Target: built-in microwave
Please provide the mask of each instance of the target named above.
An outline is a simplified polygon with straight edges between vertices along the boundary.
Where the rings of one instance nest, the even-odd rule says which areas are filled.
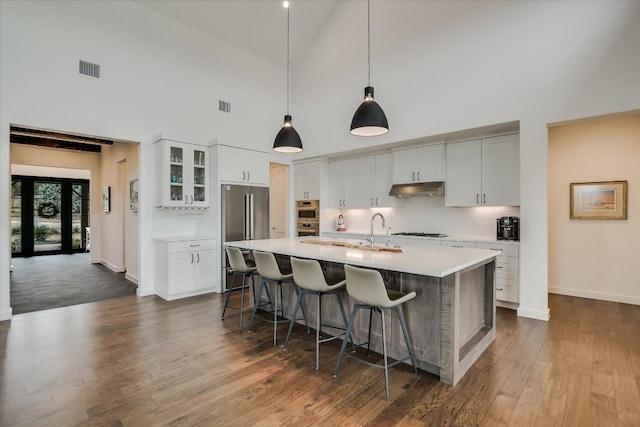
[[[297,214],[297,218],[298,222],[302,221],[309,222],[319,222],[319,200],[306,200],[304,201],[296,201]]]

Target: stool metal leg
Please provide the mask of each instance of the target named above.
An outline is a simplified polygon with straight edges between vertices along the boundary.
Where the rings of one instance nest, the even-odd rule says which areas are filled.
[[[322,302],[322,292],[316,292],[317,300],[316,326],[316,370],[320,369],[319,368],[319,354],[320,334],[321,324]]]
[[[347,344],[350,338],[355,318],[357,312],[360,307],[356,304],[353,308],[352,312],[343,341],[343,342],[339,356],[334,374],[335,378],[338,374],[342,359],[346,349]]]
[[[274,318],[274,329],[273,340],[273,344],[275,347],[277,340],[277,324],[278,302],[278,286],[280,289],[281,299],[282,297],[282,287],[281,282],[277,282],[276,285],[276,289],[274,289],[275,297]]]
[[[235,285],[235,280],[237,275],[235,271],[233,271],[231,279],[231,285],[229,289],[227,291],[227,295],[226,300],[221,319],[224,320],[225,315],[229,302],[232,291]]]
[[[292,333],[293,326],[301,303],[302,297],[304,293],[299,293],[297,299],[295,307],[289,323],[288,333],[287,334],[283,348],[286,349],[288,348],[288,344],[290,337]]]
[[[388,373],[388,364],[387,353],[386,336],[386,332],[385,319],[384,310],[377,309],[376,311],[379,311],[381,316],[382,341],[383,347],[384,369],[385,380],[385,384],[386,400],[389,400],[389,396]]]
[[[262,295],[263,290],[265,291],[268,299],[268,305],[269,303],[273,309],[273,301],[271,298],[270,293],[268,289],[266,280],[262,279],[257,296],[255,299],[254,307],[249,326],[248,332],[251,332],[253,324],[256,314],[257,310],[260,305],[259,302]]]
[[[404,337],[412,363],[414,372],[417,374],[417,370],[415,358],[412,348],[406,325],[402,311],[399,305],[395,307],[396,309],[401,326],[404,336]]]

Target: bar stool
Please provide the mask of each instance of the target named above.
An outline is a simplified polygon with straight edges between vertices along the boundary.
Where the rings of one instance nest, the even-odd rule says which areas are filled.
[[[249,326],[248,331],[251,332],[255,317],[259,317],[263,320],[273,323],[274,327],[273,337],[274,347],[277,342],[277,327],[278,323],[284,323],[290,321],[284,318],[282,286],[286,284],[292,284],[297,296],[299,293],[299,289],[293,280],[293,274],[282,275],[274,255],[267,252],[253,251],[254,257],[256,264],[257,270],[261,277],[261,282],[253,312]],[[271,311],[273,314],[273,319],[264,318],[256,314],[258,308],[271,304]],[[275,303],[272,302],[268,287],[269,282],[275,284]],[[261,305],[260,300],[263,290],[265,291],[269,302]],[[301,307],[307,330],[309,327],[304,306]],[[280,307],[278,307],[278,290],[280,294]],[[281,319],[277,319],[279,311]],[[291,317],[295,318],[295,314]]]
[[[367,269],[344,265],[345,272],[347,292],[354,300],[358,301],[353,308],[338,360],[334,376],[337,376],[343,356],[345,355],[370,366],[384,368],[386,399],[389,401],[388,368],[409,359],[412,363],[414,372],[417,373],[416,362],[405,322],[400,305],[416,297],[415,291],[407,294],[393,290],[387,290],[381,275],[377,270]],[[356,314],[359,309],[366,309],[370,310],[368,338],[371,339],[371,322],[373,311],[380,313],[381,319],[382,338],[384,365],[382,366],[366,361],[346,352],[346,346],[352,332]],[[395,309],[398,316],[408,350],[409,356],[389,364],[387,358],[387,352],[384,309]],[[370,343],[366,342],[368,349]]]
[[[248,266],[242,252],[239,248],[231,247],[227,247],[226,249],[230,267],[232,268],[231,286],[227,291],[227,295],[225,304],[222,315],[222,320],[224,320],[227,308],[238,309],[240,313],[240,331],[242,331],[243,324],[244,300],[245,289],[248,288],[246,281],[247,276],[251,277],[251,292],[254,297],[254,306],[255,304],[255,291],[254,276],[258,275],[257,268],[253,266]],[[238,290],[241,291],[241,302],[239,307],[229,306],[230,297],[233,292]],[[235,286],[237,276],[242,277],[242,281],[240,286]]]
[[[316,332],[315,336],[316,356],[316,370],[319,370],[319,344],[343,337],[346,332],[347,326],[347,319],[339,291],[345,284],[345,279],[333,285],[328,285],[323,273],[319,262],[315,260],[300,259],[292,257],[290,259],[293,272],[293,279],[300,289],[297,300],[283,348],[287,350],[289,341],[295,321],[294,318],[296,316],[301,305],[303,295],[316,295]],[[323,295],[335,295],[337,299],[338,304],[343,320],[344,328],[328,325],[323,325],[321,320],[322,306],[322,299]],[[344,330],[344,333],[326,338],[320,340],[320,331],[323,326]]]

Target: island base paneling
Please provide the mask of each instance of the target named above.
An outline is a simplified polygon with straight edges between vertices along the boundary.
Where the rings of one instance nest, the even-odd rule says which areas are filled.
[[[418,367],[422,370],[438,375],[443,382],[454,385],[479,357],[495,338],[495,260],[489,260],[441,278],[384,270],[380,270],[388,288],[405,292],[416,291],[416,297],[403,305],[403,311]],[[407,352],[400,324],[396,314],[391,312],[385,317],[387,324],[387,350],[390,357],[396,359],[404,357]],[[322,318],[324,324],[341,327],[343,323],[337,304],[330,298],[323,303]],[[344,279],[344,264],[320,260],[327,282],[334,283]],[[366,343],[368,334],[369,316],[364,312],[356,318],[353,334],[355,344]],[[382,354],[380,316],[374,314],[371,333],[371,350]],[[285,316],[291,317],[295,308],[296,296],[293,290],[285,290],[283,305]],[[316,321],[316,299],[304,298],[308,323],[313,326]],[[345,287],[340,292],[348,318],[355,302],[347,294]],[[291,271],[289,256],[275,254],[282,272]],[[325,326],[322,333],[336,335],[341,331]],[[257,324],[257,328],[264,326]]]

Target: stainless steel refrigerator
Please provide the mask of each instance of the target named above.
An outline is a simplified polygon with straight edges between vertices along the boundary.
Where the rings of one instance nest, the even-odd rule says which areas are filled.
[[[222,249],[222,266],[228,266],[228,262],[225,249],[225,242],[242,240],[265,239],[269,238],[269,188],[239,185],[231,185],[223,184],[221,190],[221,197]],[[229,288],[227,281],[230,275],[226,273],[229,269],[225,269],[225,289]]]

